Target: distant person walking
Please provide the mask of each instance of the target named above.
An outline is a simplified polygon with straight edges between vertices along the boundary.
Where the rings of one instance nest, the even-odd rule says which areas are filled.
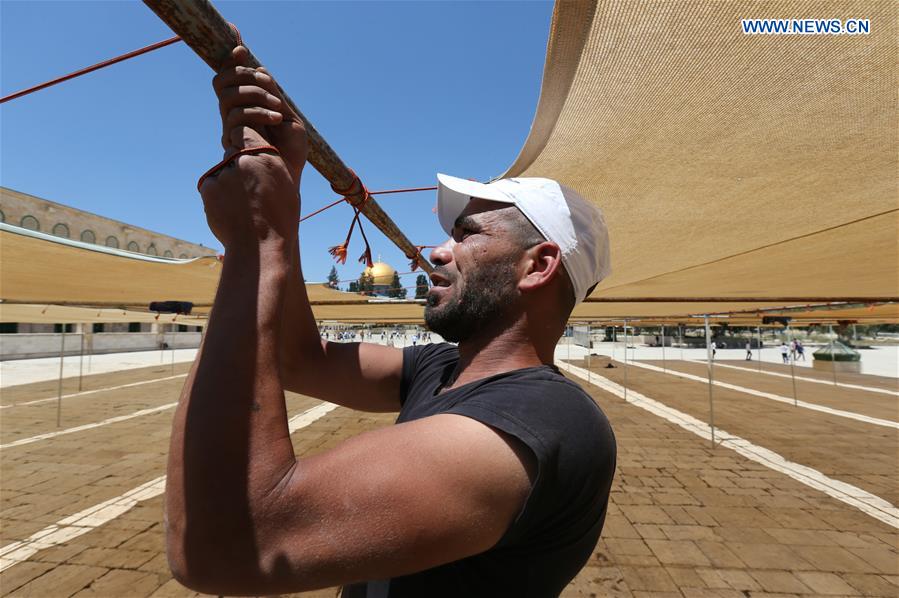
[[[802,361],[806,361],[804,355],[804,347],[801,342],[802,341],[797,340],[796,343],[796,349],[797,357],[802,359]]]
[[[714,360],[716,355],[717,345],[718,344],[714,341],[711,342],[711,347],[712,359]]]
[[[782,355],[783,363],[789,363],[789,348],[785,341],[782,341],[782,346],[781,344],[780,350]]]
[[[789,346],[789,351],[791,360],[795,362],[797,354],[797,341],[794,339],[792,339]]]
[[[747,341],[746,346],[745,344],[746,354],[745,360],[750,361],[752,360],[751,342]]]

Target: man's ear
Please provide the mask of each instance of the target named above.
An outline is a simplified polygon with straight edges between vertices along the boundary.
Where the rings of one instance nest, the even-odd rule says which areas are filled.
[[[549,241],[545,241],[526,250],[524,257],[524,273],[518,284],[520,292],[526,293],[543,288],[552,282],[561,273],[562,265],[562,257],[561,250],[557,244]]]

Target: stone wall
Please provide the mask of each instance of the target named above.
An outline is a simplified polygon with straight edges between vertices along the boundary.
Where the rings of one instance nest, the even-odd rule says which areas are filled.
[[[132,333],[113,333],[84,334],[84,352],[96,354],[154,350],[162,349],[164,342],[167,349],[198,348],[201,338],[201,332]],[[34,334],[0,334],[0,360],[59,356],[61,347],[61,333],[36,333]],[[65,336],[65,355],[78,355],[81,351],[81,334],[68,332]]]
[[[13,225],[71,239],[145,254],[186,259],[201,256],[216,255],[216,250],[107,218],[0,186],[0,221]]]

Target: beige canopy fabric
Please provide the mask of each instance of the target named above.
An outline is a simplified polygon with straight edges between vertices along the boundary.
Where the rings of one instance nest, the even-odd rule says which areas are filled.
[[[899,322],[899,302],[868,306],[832,304],[801,306],[784,309],[779,303],[708,303],[704,302],[688,303],[652,302],[642,303],[628,302],[624,303],[609,302],[605,303],[583,303],[576,308],[571,319],[575,321],[654,321],[660,323],[700,323],[703,315],[711,315],[713,320],[720,319],[735,325],[758,325],[766,317],[779,316],[791,318],[795,323],[836,323],[840,321],[851,321],[867,324]],[[728,316],[724,320],[719,316]]]
[[[613,273],[593,292],[593,298],[785,298],[896,298],[899,294],[899,254],[897,206],[897,4],[892,1],[848,1],[732,0],[691,2],[604,0],[597,2],[556,2],[541,95],[532,129],[519,156],[503,176],[540,176],[554,178],[582,193],[604,211],[610,231]],[[870,35],[743,35],[741,18],[868,18],[871,24]],[[636,303],[615,312],[636,315],[660,314],[664,307]],[[667,314],[681,313],[681,306],[670,304]],[[601,313],[613,315],[608,304]]]
[[[204,325],[217,287],[222,262],[214,257],[188,260],[174,260],[143,255],[60,238],[0,223],[0,322],[39,323],[82,323],[149,322]],[[368,296],[338,291],[323,284],[309,283],[306,288],[316,318],[353,322],[418,323],[423,321],[423,305],[414,303],[374,302]],[[148,310],[151,301],[188,301],[194,304],[191,316],[152,313]]]
[[[94,306],[136,306],[146,310],[151,301],[188,301],[200,306],[211,304],[221,270],[221,263],[216,257],[204,257],[187,260],[174,260],[143,255],[55,237],[0,223],[0,253],[2,260],[0,271],[0,298],[5,302],[36,304],[64,304]]]
[[[61,238],[0,223],[0,298],[3,302],[48,305],[102,306],[131,307],[138,311],[146,311],[152,301],[188,301],[194,303],[194,313],[205,313],[212,304],[221,271],[221,261],[213,256],[186,260],[175,260],[144,255]],[[307,292],[312,304],[366,304],[370,298],[361,295],[341,292],[319,284],[307,284]]]
[[[76,324],[97,323],[127,323],[138,322],[195,326],[205,326],[207,319],[203,316],[168,314],[162,314],[110,308],[92,308],[62,305],[4,304],[0,304],[0,322],[57,324],[68,323]]]

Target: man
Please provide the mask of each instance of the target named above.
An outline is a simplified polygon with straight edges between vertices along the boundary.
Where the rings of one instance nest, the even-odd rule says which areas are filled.
[[[789,353],[790,349],[786,343],[786,341],[782,341],[782,346],[781,344],[780,350],[782,355],[782,359],[785,364],[790,362]]]
[[[226,160],[201,182],[201,191],[210,227],[225,247],[223,271],[204,341],[185,386],[173,426],[166,495],[167,553],[175,578],[193,589],[212,594],[275,594],[342,585],[346,597],[457,596],[557,596],[590,557],[603,525],[615,461],[615,440],[605,417],[588,395],[553,368],[553,351],[570,311],[608,271],[608,243],[600,213],[573,193],[546,179],[518,179],[485,185],[443,176],[438,197],[440,222],[453,237],[430,254],[435,269],[424,315],[430,328],[458,344],[421,345],[403,350],[362,343],[327,343],[318,338],[299,263],[297,191],[306,153],[305,131],[285,110],[274,81],[264,71],[245,68],[246,50],[238,47],[213,82],[220,102]],[[365,411],[400,411],[396,426],[360,434],[318,455],[295,459],[287,422],[283,388]]]
[[[745,345],[746,355],[745,360],[749,361],[752,360],[752,354],[751,341],[747,341]]]

